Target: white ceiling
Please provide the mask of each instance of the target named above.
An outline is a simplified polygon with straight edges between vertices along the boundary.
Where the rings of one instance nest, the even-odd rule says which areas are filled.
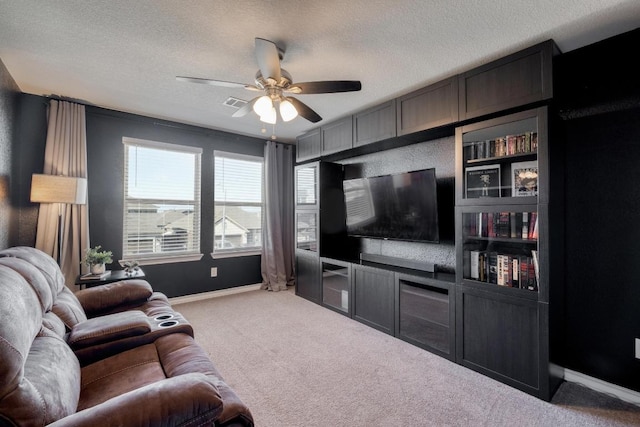
[[[242,118],[232,118],[235,109],[221,104],[230,96],[250,100],[256,92],[175,81],[178,75],[251,83],[258,68],[254,54],[254,37],[273,40],[286,51],[281,66],[290,72],[294,82],[325,80],[361,80],[361,92],[296,96],[322,116],[321,124],[387,100],[548,39],[554,39],[563,53],[640,26],[640,0],[322,0],[318,1],[294,0],[54,0],[0,0],[0,57],[22,91],[38,95],[56,94],[102,107],[252,136],[269,137],[272,129],[261,135],[262,124],[254,112]],[[292,142],[298,134],[317,126],[299,117],[288,123],[278,123],[274,128],[278,141]]]

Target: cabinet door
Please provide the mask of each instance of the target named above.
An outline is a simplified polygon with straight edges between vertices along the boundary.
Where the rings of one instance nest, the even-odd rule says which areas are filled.
[[[541,330],[545,330],[548,323],[548,305],[532,300],[508,297],[459,286],[457,306],[457,361],[463,365],[529,393],[540,396],[548,387],[548,340],[541,335]]]
[[[349,149],[353,147],[352,140],[353,136],[352,125],[352,115],[345,118],[321,127],[322,137],[322,155],[330,154]]]
[[[405,95],[396,100],[397,116],[397,135],[400,136],[445,125],[454,123],[458,121],[458,89],[457,78],[454,77]]]
[[[316,128],[302,135],[297,138],[296,157],[297,162],[320,158],[322,145],[320,128]]]
[[[302,251],[296,251],[296,295],[300,296],[319,304],[321,300],[320,265],[319,257],[315,254]]]
[[[550,40],[459,75],[459,116],[461,121],[535,102],[552,98],[553,94],[552,77],[552,58],[557,49],[553,41]]]
[[[394,335],[394,279],[393,272],[364,266],[353,265],[353,283],[354,295],[353,318],[375,328],[391,335]]]
[[[397,136],[396,135],[396,114],[395,99],[381,105],[368,109],[353,116],[353,146],[358,147]]]
[[[319,206],[319,162],[302,165],[295,167],[295,199],[296,209],[303,209],[307,208],[312,209],[317,209]]]
[[[322,303],[326,306],[336,311],[349,316],[351,315],[351,264],[346,262],[325,258],[321,258],[322,286]]]
[[[456,200],[458,205],[481,205],[502,203],[529,204],[548,202],[548,140],[547,107],[540,107],[456,128],[456,162],[458,166],[456,185]]]
[[[399,338],[449,359],[455,360],[455,335],[454,331],[455,317],[455,302],[453,294],[453,282],[445,282],[398,273],[395,280],[396,308],[396,314],[395,335]]]

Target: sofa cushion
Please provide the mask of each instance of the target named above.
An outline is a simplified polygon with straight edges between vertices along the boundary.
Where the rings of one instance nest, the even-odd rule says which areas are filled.
[[[17,272],[31,285],[39,300],[43,312],[50,310],[52,308],[53,300],[52,292],[48,282],[40,270],[28,262],[22,259],[13,257],[0,257],[0,265],[5,265]]]
[[[0,265],[0,311],[2,318],[0,325],[0,419],[5,418],[17,425],[45,425],[75,412],[80,390],[80,367],[77,359],[64,340],[59,336],[42,327],[43,318],[41,304],[34,290],[19,273],[4,265]]]
[[[54,297],[54,302],[51,310],[63,321],[68,331],[72,329],[77,324],[87,320],[87,317],[80,303],[72,291],[65,287]]]
[[[147,344],[118,354],[86,366],[82,368],[81,394],[77,410],[79,411],[99,404],[109,399],[166,378],[163,368],[160,362],[156,348],[154,344]]]
[[[51,289],[54,296],[59,293],[62,288],[66,288],[64,277],[57,263],[51,256],[40,250],[32,247],[22,246],[16,246],[0,251],[0,257],[13,257],[25,260],[39,269],[46,279]]]
[[[42,322],[42,311],[35,293],[20,274],[6,266],[0,264],[0,313],[2,313],[2,319],[0,323],[0,400],[12,389],[16,387],[22,380],[24,365],[34,339],[40,330]]]

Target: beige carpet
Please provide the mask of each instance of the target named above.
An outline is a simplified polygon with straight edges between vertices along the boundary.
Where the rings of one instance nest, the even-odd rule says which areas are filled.
[[[550,404],[531,396],[296,296],[292,289],[284,292],[254,291],[173,306],[194,325],[196,339],[206,350],[227,381],[250,408],[258,427],[319,426],[622,426],[640,425],[640,408],[592,391],[576,384],[564,383]]]

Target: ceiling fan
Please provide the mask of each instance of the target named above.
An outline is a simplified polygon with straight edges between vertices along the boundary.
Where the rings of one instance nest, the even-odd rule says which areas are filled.
[[[257,96],[233,114],[233,117],[241,117],[253,110],[260,116],[260,120],[266,123],[275,124],[278,113],[284,122],[290,121],[299,115],[313,123],[319,122],[323,118],[305,104],[288,94],[319,94],[357,91],[361,90],[361,82],[352,80],[321,81],[294,83],[289,73],[279,65],[285,51],[278,48],[274,42],[260,38],[255,38],[255,53],[259,68],[255,77],[255,84],[248,84],[201,78],[180,76],[175,77],[179,81],[200,83],[232,88],[243,88],[253,91],[265,91],[264,95]]]

